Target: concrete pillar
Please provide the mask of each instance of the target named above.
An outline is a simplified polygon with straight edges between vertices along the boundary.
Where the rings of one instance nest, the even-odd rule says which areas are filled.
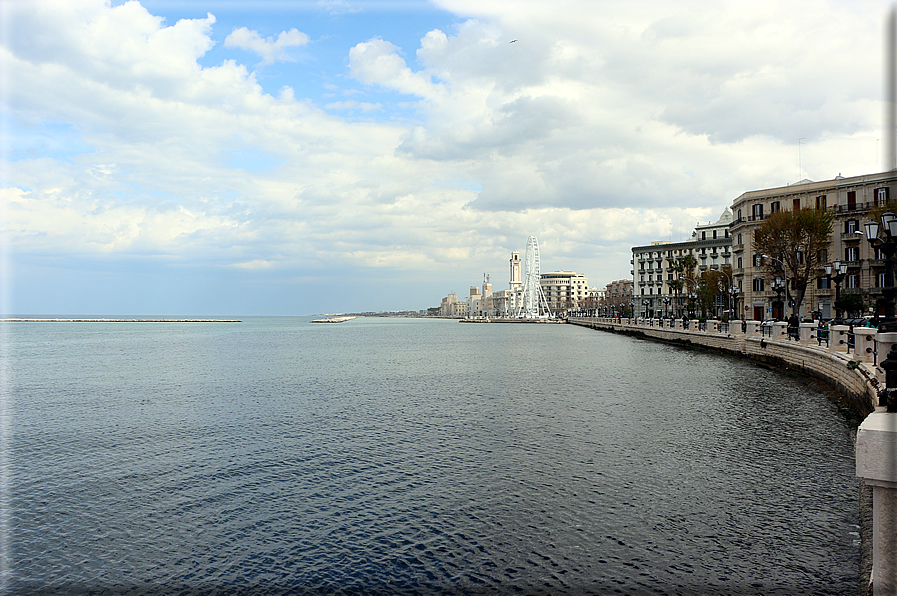
[[[878,354],[878,362],[879,364],[886,359],[891,348],[895,344],[897,344],[897,333],[890,332],[888,333],[878,333],[876,337],[878,344],[877,350]]]
[[[875,412],[869,415],[858,428],[856,442],[856,474],[873,487],[873,596],[897,595],[897,413],[887,413],[884,408],[877,408]]]
[[[854,360],[862,362],[873,362],[875,346],[875,340],[877,333],[877,329],[861,327],[854,329],[855,337],[855,349]]]
[[[847,340],[848,342],[847,334],[849,330],[849,326],[843,325],[830,325],[830,332],[829,351],[836,352],[846,353],[848,347]]]
[[[813,342],[814,333],[817,326],[817,323],[806,323],[802,322],[799,326],[800,340],[801,343],[809,344],[809,343]]]
[[[729,333],[733,335],[741,335],[745,332],[742,329],[742,320],[730,320],[729,325]]]
[[[682,322],[683,323],[681,318],[677,318],[676,320],[675,318],[675,324],[674,328],[678,330],[682,330],[683,326]]]
[[[786,321],[775,321],[773,325],[772,339],[781,340],[787,340],[787,327],[788,325]]]
[[[748,320],[746,323],[746,335],[750,337],[751,336],[755,336],[759,334],[759,329],[760,321],[754,320]]]

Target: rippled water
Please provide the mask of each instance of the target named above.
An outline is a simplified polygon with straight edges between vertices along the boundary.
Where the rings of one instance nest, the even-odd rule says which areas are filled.
[[[433,593],[855,594],[858,574],[857,493],[849,425],[822,393],[804,381],[737,360],[565,325],[466,325],[444,320],[358,319],[343,324],[311,325],[303,318],[256,318],[236,324],[15,323],[3,327],[8,379],[8,531],[4,544],[6,592],[186,593]]]

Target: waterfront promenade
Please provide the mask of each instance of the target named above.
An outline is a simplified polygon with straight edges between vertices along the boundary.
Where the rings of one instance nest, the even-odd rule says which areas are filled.
[[[845,325],[836,325],[820,335],[817,323],[801,323],[798,333],[789,337],[787,322],[777,322],[768,327],[762,328],[759,321],[733,321],[729,323],[711,320],[701,323],[696,320],[685,322],[681,320],[601,317],[593,318],[570,317],[567,323],[608,331],[633,335],[676,344],[703,347],[749,358],[800,372],[822,380],[841,392],[852,407],[861,418],[873,412],[878,405],[878,392],[884,385],[884,372],[879,365],[893,342],[887,341],[873,328],[852,328]]]

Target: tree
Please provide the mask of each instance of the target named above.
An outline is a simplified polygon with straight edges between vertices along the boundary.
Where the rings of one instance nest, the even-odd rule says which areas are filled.
[[[668,284],[676,293],[677,301],[677,305],[681,305],[681,298],[680,294],[688,283],[692,290],[697,290],[697,286],[694,271],[697,265],[697,259],[690,254],[683,257],[678,258],[676,262],[670,269],[675,273],[676,278]]]
[[[846,311],[848,317],[854,317],[854,318],[862,316],[865,305],[865,297],[863,291],[854,291],[852,292],[846,292],[841,294],[840,303],[835,307]]]
[[[797,315],[804,298],[809,282],[817,277],[817,270],[821,265],[830,243],[833,223],[833,213],[824,210],[810,209],[798,209],[790,211],[779,211],[771,215],[754,232],[754,248],[755,254],[771,256],[773,259],[764,259],[764,265],[771,274],[786,273],[793,301],[793,314]],[[787,271],[783,271],[781,264],[776,259],[785,264]],[[786,303],[788,291],[786,287]]]
[[[720,270],[711,269],[701,273],[697,291],[698,297],[698,301],[704,311],[710,310],[714,305],[715,296],[725,296],[729,293],[730,283],[732,273],[731,266],[726,265]]]

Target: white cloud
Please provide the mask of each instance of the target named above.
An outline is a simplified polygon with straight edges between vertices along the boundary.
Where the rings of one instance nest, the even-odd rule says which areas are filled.
[[[326,271],[391,271],[410,287],[425,275],[456,287],[475,282],[482,271],[503,271],[507,250],[522,250],[529,233],[539,236],[546,268],[579,268],[596,284],[628,275],[628,247],[685,233],[695,222],[712,220],[741,192],[798,180],[798,138],[802,137],[802,176],[817,179],[866,173],[877,168],[880,4],[765,3],[741,6],[704,2],[495,2],[439,0],[460,22],[424,33],[417,48],[402,48],[385,38],[346,41],[339,75],[321,86],[334,93],[319,104],[287,86],[274,96],[264,91],[256,74],[236,59],[200,66],[214,45],[215,16],[169,24],[134,1],[112,7],[102,0],[3,3],[8,30],[0,45],[5,117],[21,128],[62,124],[78,145],[50,152],[34,136],[11,137],[5,165],[3,244],[23,257],[109,259],[137,256],[262,276],[288,271],[295,279],[320,277]],[[267,64],[289,59],[289,49],[308,45],[308,36],[293,28],[267,39],[242,26],[228,35],[224,45],[253,51]],[[266,166],[253,173],[233,156],[255,157]]]
[[[288,31],[281,31],[276,40],[271,37],[264,39],[257,32],[241,26],[227,36],[224,42],[224,47],[234,47],[256,53],[262,58],[262,65],[272,64],[277,61],[290,61],[294,59],[285,50],[290,47],[300,47],[306,45],[309,41],[309,36],[293,28]]]

